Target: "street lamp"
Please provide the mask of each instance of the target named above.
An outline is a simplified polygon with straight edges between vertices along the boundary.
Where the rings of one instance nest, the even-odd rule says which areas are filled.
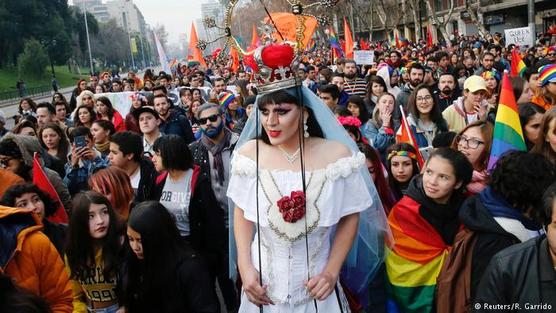
[[[90,41],[88,26],[87,17],[87,11],[85,10],[83,11],[85,24],[87,41],[88,47],[89,56],[90,66],[90,72],[92,76],[94,73],[94,66],[92,58],[91,48]]]

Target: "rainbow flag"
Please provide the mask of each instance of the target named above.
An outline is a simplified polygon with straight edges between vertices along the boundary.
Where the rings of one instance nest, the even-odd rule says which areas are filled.
[[[508,74],[504,73],[502,81],[499,104],[498,105],[494,129],[493,139],[488,166],[488,170],[491,171],[500,157],[505,153],[512,150],[516,150],[527,151],[522,131],[517,107],[511,83]]]
[[[330,27],[329,30],[329,40],[331,47],[332,50],[336,57],[344,57],[344,52],[342,48],[341,47],[340,42],[332,27]]]
[[[419,213],[420,204],[406,195],[394,207],[389,215],[388,220],[395,244],[392,250],[388,250],[385,263],[387,276],[388,312],[414,313],[427,313],[432,312],[435,305],[435,295],[436,279],[440,273],[443,264],[449,252],[450,246],[445,244],[440,234]]]
[[[525,71],[527,68],[523,60],[517,50],[518,49],[513,49],[512,52],[512,56],[511,67],[510,76],[512,77],[523,76]]]

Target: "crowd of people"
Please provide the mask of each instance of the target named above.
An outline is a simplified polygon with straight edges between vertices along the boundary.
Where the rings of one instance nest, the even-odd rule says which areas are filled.
[[[503,72],[510,69],[513,46],[505,47],[500,37],[465,37],[450,46],[375,47],[374,64],[363,66],[348,58],[331,59],[327,49],[302,53],[298,69],[291,69],[300,86],[263,93],[251,70],[243,66],[233,69],[230,62],[207,58],[207,68],[193,62],[179,65],[173,73],[146,71],[143,78],[130,70],[126,78],[114,78],[108,71],[79,80],[69,99],[57,91],[49,102],[36,103],[32,98],[21,98],[16,126],[0,131],[0,310],[4,312],[258,312],[261,306],[264,312],[485,312],[494,309],[504,312],[548,312],[556,309],[556,46],[545,38],[523,54],[527,69],[522,77],[510,77],[527,151],[511,151],[500,158],[492,171],[488,170]],[[365,222],[380,225],[380,219],[370,219],[364,213],[369,206],[380,207],[384,230],[373,248],[385,252],[363,292],[351,289],[343,282],[342,267]],[[36,157],[60,201],[36,183]],[[417,146],[395,140],[402,121],[409,125]],[[129,111],[111,100],[106,94],[126,92],[132,97]],[[64,221],[52,219],[59,209],[69,218]]]

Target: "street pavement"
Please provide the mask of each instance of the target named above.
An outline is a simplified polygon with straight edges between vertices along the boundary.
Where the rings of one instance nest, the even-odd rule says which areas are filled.
[[[2,110],[6,119],[6,128],[9,129],[13,128],[14,122],[13,116],[18,114],[19,99],[14,99],[14,101],[0,106],[0,110]],[[45,96],[31,97],[36,103],[45,102],[52,102],[52,96],[53,92],[50,94]],[[72,92],[75,87],[71,86],[72,87],[68,87],[60,89],[59,90],[66,98],[69,102]]]

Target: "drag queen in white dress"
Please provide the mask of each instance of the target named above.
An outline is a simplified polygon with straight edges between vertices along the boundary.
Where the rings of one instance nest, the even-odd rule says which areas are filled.
[[[247,124],[233,157],[228,196],[234,202],[233,224],[237,254],[237,264],[243,285],[240,313],[265,312],[287,313],[324,312],[331,313],[350,312],[340,280],[350,287],[352,294],[368,294],[367,286],[382,258],[383,239],[388,233],[384,214],[365,165],[365,158],[350,141],[344,129],[336,122],[332,113],[310,90],[295,83],[287,88],[277,88],[257,98],[257,108]],[[354,240],[357,247],[353,249]]]

